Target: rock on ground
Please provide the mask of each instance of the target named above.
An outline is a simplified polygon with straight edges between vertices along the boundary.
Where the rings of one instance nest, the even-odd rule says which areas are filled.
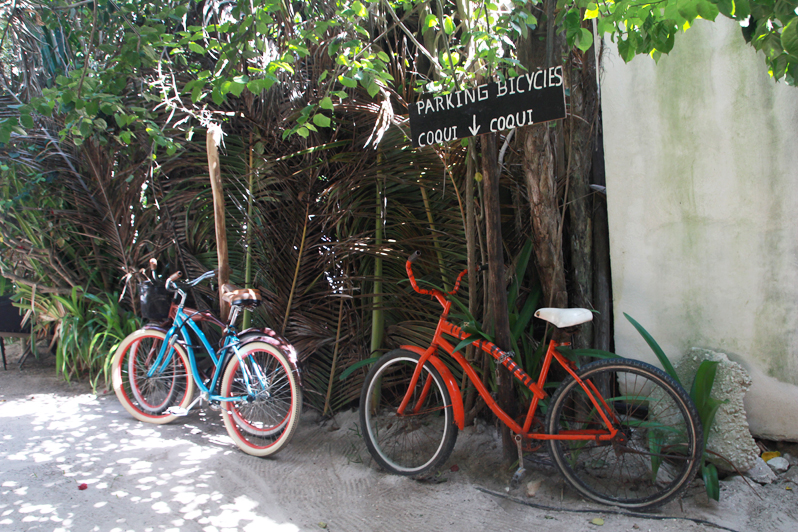
[[[738,363],[730,361],[726,354],[699,348],[693,348],[673,366],[686,390],[690,390],[697,371],[701,363],[706,360],[719,362],[711,396],[726,403],[721,405],[717,413],[708,438],[707,449],[722,456],[735,466],[731,467],[727,461],[708,453],[708,458],[721,470],[731,472],[748,470],[754,466],[759,456],[759,451],[750,432],[743,401],[745,393],[752,383],[750,376]]]

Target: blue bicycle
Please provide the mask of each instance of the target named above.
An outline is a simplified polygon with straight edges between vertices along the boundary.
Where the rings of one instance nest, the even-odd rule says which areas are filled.
[[[288,443],[298,426],[302,403],[301,385],[295,349],[270,329],[249,329],[238,333],[235,324],[242,309],[252,310],[262,302],[260,293],[254,289],[239,289],[227,284],[222,286],[222,298],[231,305],[230,317],[226,325],[209,311],[199,311],[185,307],[186,292],[175,284],[182,273],[178,272],[159,284],[155,278],[153,266],[153,279],[148,286],[167,290],[167,297],[161,297],[160,305],[149,304],[144,315],[160,323],[148,325],[126,337],[117,349],[112,364],[112,376],[115,393],[125,409],[137,419],[150,423],[163,424],[188,414],[191,409],[204,402],[221,411],[226,429],[237,446],[246,453],[256,456],[266,456],[276,453]],[[199,326],[198,322],[209,322],[223,330],[218,350],[213,348]],[[205,350],[210,362],[204,372],[198,367],[195,349]],[[214,270],[184,284],[191,286],[216,275]],[[199,390],[199,397],[193,399],[195,385]]]

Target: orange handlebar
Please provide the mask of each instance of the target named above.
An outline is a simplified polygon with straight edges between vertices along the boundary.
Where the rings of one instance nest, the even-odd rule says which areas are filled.
[[[416,251],[409,256],[406,262],[406,270],[413,289],[417,292],[424,295],[431,295],[437,298],[445,298],[445,293],[435,289],[426,289],[419,287],[415,279],[412,269],[412,263],[421,255],[420,251]],[[448,295],[455,295],[459,289],[462,278],[469,272],[466,268],[458,276],[452,291],[448,292]],[[477,271],[480,271],[481,267],[477,266]]]

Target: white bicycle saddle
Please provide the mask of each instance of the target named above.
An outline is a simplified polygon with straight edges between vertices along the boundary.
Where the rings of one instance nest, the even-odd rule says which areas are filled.
[[[539,318],[551,323],[558,328],[565,328],[574,326],[591,321],[593,317],[593,313],[590,310],[582,308],[570,308],[566,309],[554,308],[541,308],[534,313],[535,317]]]

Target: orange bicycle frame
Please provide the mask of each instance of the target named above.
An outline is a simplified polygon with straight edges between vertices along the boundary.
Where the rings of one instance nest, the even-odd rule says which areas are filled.
[[[461,392],[456,380],[449,369],[435,353],[440,348],[449,354],[462,368],[491,411],[516,434],[538,440],[590,440],[607,441],[613,439],[617,433],[608,415],[611,410],[592,381],[584,382],[577,375],[574,364],[557,351],[557,347],[571,345],[565,342],[550,341],[537,382],[512,360],[512,355],[505,352],[489,341],[479,340],[473,343],[501,364],[534,395],[522,426],[509,416],[492,397],[473,367],[460,352],[455,352],[452,344],[444,338],[444,334],[462,340],[471,336],[446,319],[452,304],[446,296],[455,294],[467,270],[460,273],[453,289],[447,294],[436,289],[429,290],[418,287],[412,271],[412,263],[418,255],[417,251],[406,263],[406,268],[412,287],[419,293],[433,296],[444,307],[430,346],[425,349],[410,345],[402,345],[401,348],[418,354],[420,358],[412,376],[405,396],[396,413],[403,416],[409,407],[409,414],[418,413],[431,387],[430,378],[425,382],[416,404],[410,405],[412,393],[421,375],[423,365],[428,362],[433,365],[443,379],[449,392],[456,424],[462,430],[464,426],[464,410]],[[563,431],[558,434],[530,433],[539,401],[547,396],[543,388],[553,359],[557,360],[560,364],[581,386],[601,417],[605,430],[589,429],[569,431]]]

